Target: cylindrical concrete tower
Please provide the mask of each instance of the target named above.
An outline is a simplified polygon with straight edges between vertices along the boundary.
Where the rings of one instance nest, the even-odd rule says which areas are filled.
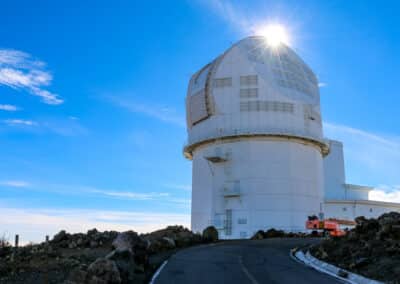
[[[288,231],[304,231],[304,226],[307,216],[321,212],[323,201],[323,157],[329,150],[323,139],[321,120],[318,83],[315,75],[305,63],[289,48],[283,44],[276,47],[269,47],[264,37],[248,37],[235,44],[225,52],[192,76],[189,85],[186,101],[187,113],[188,143],[184,150],[185,156],[193,161],[192,202],[192,230],[199,231],[210,225],[214,225],[220,232],[220,237],[228,239],[247,238],[260,229],[276,228]]]

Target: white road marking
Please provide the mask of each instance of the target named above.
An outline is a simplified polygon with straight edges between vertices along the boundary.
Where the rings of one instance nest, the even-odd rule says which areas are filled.
[[[163,263],[158,269],[153,276],[149,284],[154,284],[156,279],[161,272],[165,265],[167,264],[168,260],[165,260]]]
[[[248,270],[243,263],[242,257],[240,255],[239,259],[239,263],[241,267],[242,270],[247,277],[249,279],[252,284],[259,284],[259,283],[254,277]]]

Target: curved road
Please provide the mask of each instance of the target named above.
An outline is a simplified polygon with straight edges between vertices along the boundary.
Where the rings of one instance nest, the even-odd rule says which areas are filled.
[[[209,284],[214,283],[244,284],[279,283],[279,284],[290,283],[300,284],[305,283],[309,284],[316,283],[320,284],[342,283],[337,280],[327,275],[318,272],[298,263],[290,258],[289,253],[290,249],[294,247],[317,242],[319,240],[305,239],[264,239],[266,240],[254,241],[247,240],[239,241],[231,241],[220,243],[213,245],[195,247],[183,250],[171,257],[154,282],[156,284],[201,284],[205,283]]]

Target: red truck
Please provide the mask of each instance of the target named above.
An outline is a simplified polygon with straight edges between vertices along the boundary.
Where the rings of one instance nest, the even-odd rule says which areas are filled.
[[[350,226],[354,226],[356,223],[353,221],[336,219],[330,218],[332,219],[319,220],[318,216],[309,216],[307,221],[306,222],[306,228],[315,231],[323,231],[325,235],[329,235],[333,237],[340,237],[346,235],[347,231],[341,229],[340,225]]]

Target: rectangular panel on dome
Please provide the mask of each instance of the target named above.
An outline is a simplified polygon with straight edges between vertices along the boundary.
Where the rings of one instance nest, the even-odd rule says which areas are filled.
[[[227,87],[232,86],[232,79],[231,77],[228,77],[224,78],[220,78],[214,79],[214,87],[218,88],[223,87]]]
[[[241,102],[240,105],[240,110],[241,112],[254,111],[265,111],[282,112],[293,113],[294,111],[294,105],[290,103],[274,101],[248,101],[246,102]]]
[[[245,89],[240,89],[240,97],[243,98],[253,98],[258,97],[258,89],[256,88],[249,88]]]
[[[188,108],[191,124],[194,124],[208,117],[208,115],[206,103],[206,98],[204,89],[200,91],[191,96],[188,97],[189,101]]]
[[[258,76],[256,75],[248,75],[246,76],[240,76],[240,85],[242,86],[246,86],[257,85],[258,83]]]
[[[320,112],[315,111],[312,105],[305,105],[303,106],[304,112],[304,118],[310,120],[318,122],[316,123],[321,123],[321,117],[319,113]]]

